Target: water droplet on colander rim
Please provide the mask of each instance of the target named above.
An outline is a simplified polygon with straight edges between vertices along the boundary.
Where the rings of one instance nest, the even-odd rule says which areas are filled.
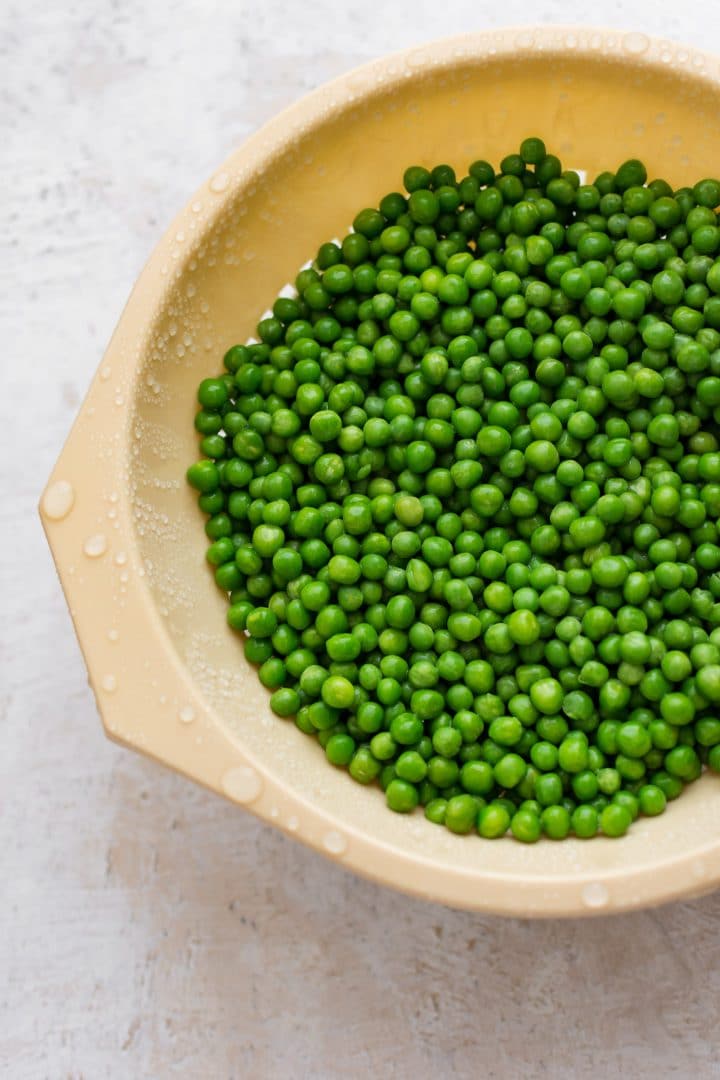
[[[347,849],[347,840],[345,836],[337,830],[330,830],[322,837],[322,844],[325,850],[334,855],[342,855]]]
[[[631,31],[623,35],[622,40],[622,45],[627,52],[637,55],[646,51],[650,44],[650,40],[646,34],[636,31]]]
[[[225,794],[235,801],[242,804],[249,804],[256,800],[262,792],[264,782],[256,770],[249,766],[244,765],[235,767],[229,770],[222,776],[221,785]]]
[[[582,900],[587,907],[598,908],[606,906],[609,900],[609,893],[607,887],[603,884],[599,882],[590,882],[583,887],[582,892]]]
[[[103,555],[107,550],[108,543],[106,535],[102,533],[98,533],[92,535],[85,540],[83,547],[83,551],[85,555],[91,558],[97,558]]]
[[[59,521],[65,518],[71,510],[75,501],[75,492],[71,483],[65,480],[58,480],[51,484],[44,493],[42,501],[42,508],[45,515],[50,520]]]

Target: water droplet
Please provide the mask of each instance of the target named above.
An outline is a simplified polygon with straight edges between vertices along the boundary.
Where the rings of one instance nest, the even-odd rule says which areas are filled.
[[[190,299],[194,297],[197,291],[196,286],[192,283],[188,283],[186,287],[186,296]]]
[[[116,628],[112,628],[108,630],[107,635],[108,639],[112,642],[117,642],[119,639],[119,632]]]
[[[227,173],[223,171],[215,175],[211,180],[209,184],[210,190],[215,193],[221,193],[227,189],[230,179]]]
[[[114,401],[116,406],[121,407],[124,403],[125,400],[123,394],[119,393],[115,397]]]
[[[115,555],[114,560],[115,564],[119,566],[126,564],[127,560],[127,555],[124,551],[120,551]]]
[[[288,817],[287,823],[287,827],[289,831],[294,832],[298,830],[299,826],[299,820],[295,815]]]
[[[195,720],[196,714],[194,707],[189,704],[180,708],[178,712],[178,718],[182,723],[187,724],[191,723]]]
[[[202,208],[202,203],[199,201],[194,201],[191,206],[191,210],[195,213],[199,213]]]
[[[593,882],[584,886],[582,892],[582,898],[583,902],[587,907],[596,908],[600,908],[606,906],[609,900],[609,894],[606,886],[598,882]]]
[[[117,688],[117,677],[113,674],[105,674],[101,680],[101,686],[103,690],[109,693],[114,693]]]
[[[630,30],[623,38],[623,48],[626,53],[632,53],[637,56],[641,53],[647,52],[650,47],[650,39],[646,33],[641,33],[637,30]]]
[[[112,372],[110,367],[106,365],[102,368],[100,372],[100,376],[101,380],[106,381],[111,377]]]
[[[339,856],[345,853],[347,849],[347,841],[344,835],[336,830],[332,830],[324,834],[322,840],[322,844],[326,851],[334,855]]]
[[[280,811],[278,807],[272,807],[270,811],[270,817],[275,820],[280,817]]]
[[[516,45],[521,48],[526,48],[532,46],[534,42],[534,36],[533,32],[529,30],[525,30],[516,35]]]
[[[221,780],[221,785],[225,793],[233,800],[243,804],[250,804],[260,796],[263,788],[263,781],[256,771],[249,766],[239,766],[226,771]]]
[[[85,555],[91,558],[97,558],[103,555],[107,549],[107,539],[105,535],[101,533],[97,533],[87,538],[83,546],[83,551]]]
[[[47,518],[58,521],[63,519],[68,515],[74,504],[75,498],[74,488],[68,481],[60,480],[50,485],[44,493],[42,501],[42,509]]]

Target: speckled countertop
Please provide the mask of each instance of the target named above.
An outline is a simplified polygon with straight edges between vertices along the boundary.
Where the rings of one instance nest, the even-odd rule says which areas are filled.
[[[0,757],[2,879],[0,917],[0,1073],[13,1078],[248,1078],[480,1077],[484,1080],[720,1077],[720,895],[655,911],[586,922],[522,922],[480,917],[421,903],[361,881],[217,798],[104,740],[81,659],[35,512],[38,495],[140,266],[177,208],[233,147],[268,117],[315,85],[387,50],[445,34],[504,23],[594,21],[650,32],[720,51],[720,14],[712,4],[685,6],[666,0],[607,1],[600,10],[588,0],[487,3],[457,0],[438,5],[224,0],[187,0],[177,3],[5,1],[0,22],[3,212],[0,217],[3,407],[0,691],[4,751]]]

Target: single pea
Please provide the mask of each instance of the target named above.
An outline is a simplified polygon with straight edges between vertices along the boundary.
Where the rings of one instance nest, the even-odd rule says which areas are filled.
[[[607,837],[616,837],[624,835],[632,821],[631,815],[627,808],[621,805],[611,804],[603,809],[600,815],[600,829]]]
[[[446,806],[444,824],[453,832],[459,834],[467,834],[476,827],[478,815],[478,803],[475,797],[469,794],[459,794],[448,799]]]
[[[325,753],[327,758],[330,763],[338,767],[347,767],[350,763],[353,757],[356,747],[355,741],[350,735],[342,733],[337,733],[330,736],[325,746]]]
[[[500,803],[493,802],[482,808],[478,814],[477,827],[479,835],[487,839],[493,839],[501,837],[507,833],[511,819],[508,809]]]
[[[638,796],[640,811],[647,816],[656,816],[664,811],[666,806],[667,800],[665,795],[661,788],[654,784],[645,784],[639,789]]]
[[[530,689],[530,697],[534,706],[543,714],[552,714],[558,712],[562,702],[563,694],[562,685],[554,678],[544,678],[533,683]]]
[[[541,832],[541,825],[540,816],[529,809],[518,809],[514,814],[510,822],[510,828],[514,837],[524,843],[534,843],[540,838]]]
[[[577,807],[572,811],[571,818],[571,827],[576,836],[581,839],[585,839],[593,837],[597,834],[598,828],[598,814],[596,809],[590,805],[584,804]]]
[[[323,701],[329,706],[336,709],[349,708],[352,704],[355,698],[355,690],[351,682],[342,676],[330,676],[323,684],[321,690]]]
[[[715,703],[720,702],[720,664],[708,664],[700,669],[695,676],[695,683],[700,694],[709,701]]]
[[[399,779],[392,779],[385,792],[388,807],[396,813],[410,813],[417,807],[419,800],[419,794],[416,786],[406,781]]]
[[[571,827],[571,818],[569,810],[564,805],[551,805],[545,807],[542,811],[540,818],[541,825],[543,833],[550,839],[555,840],[560,840],[564,839],[569,835]]]
[[[219,485],[220,479],[218,469],[216,465],[213,461],[201,461],[187,469],[187,479],[189,484],[197,490],[206,494],[216,491]]]
[[[617,734],[617,745],[620,752],[625,755],[632,758],[642,758],[649,752],[652,746],[651,737],[647,728],[640,723],[628,721],[620,725]]]
[[[665,768],[670,775],[686,782],[696,779],[700,775],[701,767],[700,759],[692,746],[686,745],[679,745],[667,752],[664,761]]]

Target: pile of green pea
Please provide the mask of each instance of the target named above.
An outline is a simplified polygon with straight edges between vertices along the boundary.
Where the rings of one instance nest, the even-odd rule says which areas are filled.
[[[405,814],[422,805],[427,818],[456,832],[522,840],[623,835],[638,814],[656,815],[707,767],[720,772],[720,256],[720,181],[709,179],[675,190],[633,159],[585,184],[533,137],[495,168],[478,160],[460,180],[450,165],[407,168],[404,189],[359,212],[342,243],[323,243],[312,266],[297,274],[295,297],[279,297],[251,343],[228,349],[224,374],[201,381],[195,423],[204,457],[186,474],[207,517],[208,561],[229,599],[228,624],[244,635],[244,653],[270,691],[272,710],[317,738],[329,762],[363,784],[380,783],[391,810]]]

